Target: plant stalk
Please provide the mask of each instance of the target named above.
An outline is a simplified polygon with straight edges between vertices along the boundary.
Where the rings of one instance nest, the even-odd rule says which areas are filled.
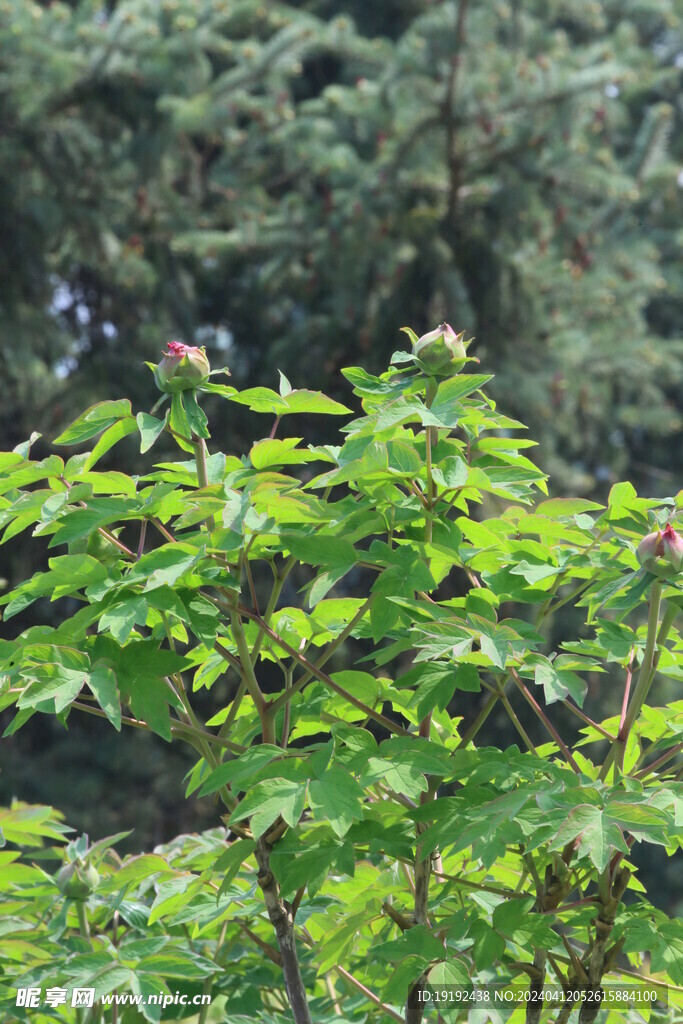
[[[275,931],[282,960],[282,969],[293,1018],[295,1024],[313,1024],[303,981],[297,952],[293,918],[291,911],[280,897],[279,886],[270,869],[270,846],[262,836],[256,843],[255,857],[259,868],[258,883],[262,891],[268,915]]]

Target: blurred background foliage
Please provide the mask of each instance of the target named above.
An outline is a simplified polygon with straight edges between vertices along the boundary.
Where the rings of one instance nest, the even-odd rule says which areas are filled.
[[[680,488],[683,357],[683,133],[683,4],[678,0],[305,0],[283,3],[267,0],[0,0],[0,360],[0,442],[9,449],[39,429],[49,440],[82,409],[100,399],[130,396],[136,409],[149,409],[157,396],[144,360],[156,361],[169,338],[206,346],[214,367],[229,364],[234,385],[274,384],[281,368],[294,383],[349,400],[341,366],[383,370],[407,323],[420,333],[444,319],[476,338],[472,351],[496,377],[491,391],[505,411],[527,423],[554,491],[603,498],[612,482],[629,478],[647,495],[675,493]],[[1,748],[0,799],[52,800],[76,826],[99,835],[137,821],[136,848],[206,822],[181,818],[177,793],[186,762],[158,746],[74,720],[68,737],[36,719]],[[232,409],[212,410],[215,444],[238,453],[264,430]],[[33,572],[43,552],[19,538],[0,550],[4,576],[15,582]],[[559,638],[577,626],[569,620],[553,624]],[[314,421],[296,429],[322,442]],[[607,694],[603,714],[615,711]],[[212,824],[214,808],[200,811]]]

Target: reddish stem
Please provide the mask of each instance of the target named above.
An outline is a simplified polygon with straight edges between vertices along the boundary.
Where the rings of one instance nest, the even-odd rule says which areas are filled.
[[[621,714],[617,738],[622,741],[626,740],[625,730],[626,718],[630,694],[634,664],[635,648],[632,647],[630,653],[622,705]]]

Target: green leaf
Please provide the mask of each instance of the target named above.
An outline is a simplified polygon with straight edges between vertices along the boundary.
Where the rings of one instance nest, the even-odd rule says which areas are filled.
[[[458,374],[449,378],[439,385],[436,397],[430,408],[437,408],[441,405],[450,405],[453,401],[461,399],[482,388],[484,384],[493,379],[492,375],[466,373],[468,374]]]
[[[578,706],[582,708],[588,686],[576,673],[566,670],[556,670],[551,662],[536,664],[534,680],[537,685],[543,686],[546,704],[550,704],[558,700],[564,700],[567,696],[571,696]]]
[[[277,843],[272,852],[270,862],[274,874],[280,884],[282,897],[287,898],[302,886],[306,886],[310,894],[315,892],[325,879],[336,862],[340,851],[340,846],[327,834],[321,842],[314,842],[312,836],[308,836],[303,840],[295,840],[289,832],[283,840]]]
[[[182,599],[186,612],[185,619],[189,622],[195,636],[208,646],[211,647],[215,642],[221,617],[219,611],[213,604],[200,594],[190,591],[182,593]]]
[[[309,803],[314,815],[320,820],[328,820],[331,827],[338,837],[343,837],[354,821],[362,818],[362,804],[364,793],[362,789],[350,773],[340,765],[332,765],[317,779],[311,781],[309,788]]]
[[[428,967],[430,962],[425,958],[419,955],[410,955],[399,961],[382,992],[383,1000],[388,1003],[394,1003],[405,1002],[408,993],[413,984]]]
[[[412,479],[419,474],[422,467],[421,459],[415,449],[409,445],[398,441],[387,441],[388,469],[393,472]]]
[[[143,958],[137,963],[137,971],[161,976],[165,978],[192,979],[202,979],[208,977],[216,972],[216,964],[212,961],[200,956],[176,947],[172,952],[163,953]]]
[[[634,487],[629,481],[614,484],[610,490],[608,498],[608,505],[611,511],[620,511],[623,509],[631,509],[633,500],[637,498],[637,493]]]
[[[370,757],[361,779],[362,785],[367,786],[377,782],[384,782],[391,790],[415,800],[419,800],[421,794],[427,791],[428,786],[423,773],[411,765],[398,761],[392,761],[377,757]]]
[[[299,561],[314,565],[323,565],[340,569],[347,571],[356,563],[358,556],[352,544],[340,537],[329,537],[288,533],[282,533],[282,541]]]
[[[374,705],[379,697],[380,685],[377,679],[369,673],[356,670],[346,670],[338,672],[331,673],[332,680],[352,696],[370,706]]]
[[[57,821],[55,816],[56,812],[50,807],[39,805],[27,805],[18,803],[9,808],[0,808],[0,833],[3,837],[3,846],[5,841],[21,846],[34,847],[43,846],[42,839],[47,838],[61,841],[67,829]]]
[[[255,387],[229,396],[231,401],[246,405],[254,412],[263,413],[271,413],[279,417],[290,413],[317,413],[333,415],[347,415],[351,410],[320,393],[306,390],[297,390],[291,391],[284,395],[279,395],[270,389],[263,387]]]
[[[129,983],[133,975],[131,969],[115,963],[112,963],[92,974],[79,977],[78,982],[81,987],[94,988],[95,992],[94,998],[97,1000],[115,989],[123,988]]]
[[[101,433],[118,421],[131,416],[131,404],[128,399],[101,402],[92,406],[83,413],[64,431],[54,440],[54,444],[63,445],[70,445],[77,444]]]
[[[120,650],[120,659],[116,667],[118,673],[128,681],[137,679],[141,675],[156,675],[161,677],[193,667],[193,661],[171,650],[159,647],[159,641],[154,639],[140,640],[135,639]]]
[[[465,965],[461,960],[455,958],[448,961],[444,961],[434,966],[429,973],[428,980],[429,984],[434,987],[449,986],[455,986],[459,988],[470,985],[471,981]]]
[[[169,414],[168,409],[163,420],[160,420],[155,417],[143,412],[138,413],[136,420],[140,435],[141,440],[140,449],[141,454],[147,452],[154,444],[163,431],[168,420]]]
[[[90,485],[94,494],[123,494],[134,498],[136,491],[135,480],[123,473],[115,471],[99,472],[95,471],[81,472],[77,478],[79,482]],[[131,503],[131,508],[137,508],[136,503]],[[75,495],[73,487],[70,496]]]
[[[239,756],[220,765],[209,774],[201,788],[199,795],[204,796],[216,792],[228,783],[239,788],[248,788],[245,784],[249,782],[263,767],[282,755],[281,748],[268,744],[260,744],[247,750]]]
[[[125,699],[136,718],[146,722],[153,731],[170,743],[172,737],[169,702],[180,709],[182,706],[172,693],[164,680],[155,676],[142,674],[127,682]]]
[[[306,792],[306,785],[281,778],[274,778],[257,783],[244,798],[230,817],[230,822],[239,822],[251,816],[250,825],[255,839],[259,838],[280,815],[288,824],[293,826],[297,824],[304,808]]]
[[[44,664],[24,669],[24,678],[29,679],[30,683],[17,700],[17,707],[21,709],[39,707],[43,702],[53,700],[55,713],[58,713],[70,705],[80,692],[87,680],[87,674],[82,670],[73,670],[58,664]]]
[[[532,896],[521,899],[510,899],[498,905],[494,910],[492,919],[493,927],[504,935],[512,937],[519,926],[530,912],[534,902]]]
[[[250,461],[255,469],[260,470],[285,465],[301,464],[317,460],[318,456],[308,449],[301,449],[297,447],[302,438],[293,437],[282,439],[268,439],[260,441],[254,444],[249,454]]]
[[[413,668],[397,680],[397,687],[416,687],[409,706],[417,708],[417,713],[420,719],[424,718],[426,714],[436,708],[442,711],[446,708],[451,699],[456,688],[456,671],[454,667],[435,664],[427,664],[423,663]]]
[[[131,595],[123,600],[109,606],[99,619],[98,632],[109,632],[119,644],[125,644],[129,637],[135,625],[144,625],[147,619],[148,609],[147,601],[140,595]]]
[[[580,804],[571,810],[559,830],[553,843],[553,849],[561,848],[574,839],[579,838],[579,855],[588,856],[599,871],[603,871],[615,851],[629,852],[622,831],[602,808],[586,804]]]
[[[184,450],[194,455],[195,450],[191,440],[191,428],[187,416],[181,392],[172,393],[171,400],[171,407],[168,420],[169,426],[174,433],[174,437],[178,445]]]
[[[406,386],[405,379],[398,377],[389,380],[376,377],[370,374],[364,369],[360,367],[346,367],[340,372],[351,384],[356,394],[374,396],[382,395],[401,394]]]
[[[285,408],[280,414],[291,413],[321,414],[330,415],[345,415],[351,412],[347,407],[331,399],[320,392],[315,392],[303,389],[291,391],[283,397]]]
[[[396,962],[414,954],[430,959],[437,959],[443,956],[444,950],[443,944],[432,931],[423,925],[415,925],[402,933],[399,938],[374,945],[373,954],[381,959]]]
[[[77,508],[69,511],[62,516],[50,546],[61,544],[68,544],[75,540],[88,536],[99,527],[104,527],[135,512],[138,506],[137,502],[125,498],[115,497],[106,497],[90,499],[88,508]]]
[[[107,570],[98,560],[86,554],[56,556],[48,561],[51,572],[47,574],[52,590],[52,600],[73,593],[82,588],[101,581],[107,578]]]
[[[87,458],[84,464],[84,469],[89,470],[98,462],[101,457],[123,438],[134,431],[136,426],[135,419],[131,416],[120,420],[116,422],[109,427],[102,436],[93,450]]]
[[[223,874],[219,895],[224,892],[238,873],[240,868],[246,859],[253,853],[256,846],[254,841],[238,838],[230,843],[227,850],[218,857],[213,866],[214,872]]]
[[[532,585],[545,579],[551,578],[565,571],[562,567],[546,563],[530,563],[523,559],[509,570],[514,575],[521,575],[528,583]]]
[[[680,919],[660,924],[658,931],[658,937],[659,941],[653,944],[651,968],[652,972],[667,971],[674,985],[683,985],[683,930]]]
[[[535,509],[536,514],[547,516],[553,518],[560,518],[565,517],[572,518],[577,514],[594,510],[602,510],[604,506],[590,500],[575,498],[557,498],[545,501],[539,504]]]
[[[125,861],[125,864],[114,873],[102,879],[98,888],[98,892],[118,892],[126,886],[134,886],[138,883],[159,874],[173,873],[163,856],[152,854],[144,854]]]
[[[131,990],[134,995],[141,995],[140,1012],[145,1020],[152,1024],[159,1024],[163,1007],[163,1002],[150,1002],[150,995],[156,1000],[161,996],[170,995],[169,989],[158,975],[143,975],[139,977],[134,975],[131,981]]]
[[[88,686],[97,700],[99,705],[105,712],[109,720],[119,732],[121,728],[121,710],[115,674],[112,669],[100,663],[94,665],[86,680]]]
[[[255,413],[270,413],[280,417],[286,410],[285,398],[270,389],[263,387],[255,387],[227,396],[230,400],[239,404],[248,406]]]
[[[183,399],[187,421],[190,428],[191,434],[194,437],[205,439],[209,438],[208,421],[206,415],[199,405],[197,399],[196,393],[194,389],[189,389],[183,392]]]
[[[328,569],[318,574],[311,586],[308,595],[310,608],[313,609],[322,601],[336,583],[346,575],[350,568],[343,565],[339,565],[334,568]]]
[[[491,967],[502,959],[506,945],[504,938],[486,922],[480,919],[474,922],[470,931],[470,936],[473,940],[472,955],[476,969],[480,971]]]
[[[460,488],[466,484],[469,472],[469,467],[466,461],[459,457],[449,457],[439,462],[438,467],[435,467],[432,474],[435,481],[440,485],[448,489]]]
[[[145,580],[144,592],[148,592],[163,586],[172,586],[187,572],[194,566],[198,559],[197,550],[186,544],[178,542],[166,544],[142,556],[132,568],[127,577],[129,582],[140,580]]]

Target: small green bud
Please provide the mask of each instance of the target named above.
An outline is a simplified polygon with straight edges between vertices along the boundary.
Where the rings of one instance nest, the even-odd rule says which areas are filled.
[[[176,341],[172,341],[167,344],[167,350],[154,372],[157,385],[163,392],[172,394],[177,392],[194,388],[203,383],[209,378],[210,366],[204,347],[192,347]]]
[[[421,336],[414,345],[413,356],[418,366],[427,374],[438,376],[449,376],[455,373],[463,367],[467,358],[464,339],[464,332],[457,334],[449,324],[443,322],[438,328]]]
[[[679,573],[683,567],[683,539],[669,523],[663,531],[657,530],[644,537],[637,549],[637,557],[641,565],[649,572],[661,577],[665,577]]]
[[[63,894],[69,898],[77,900],[86,900],[99,884],[99,874],[92,864],[79,860],[75,860],[63,866],[56,878],[57,884]]]

